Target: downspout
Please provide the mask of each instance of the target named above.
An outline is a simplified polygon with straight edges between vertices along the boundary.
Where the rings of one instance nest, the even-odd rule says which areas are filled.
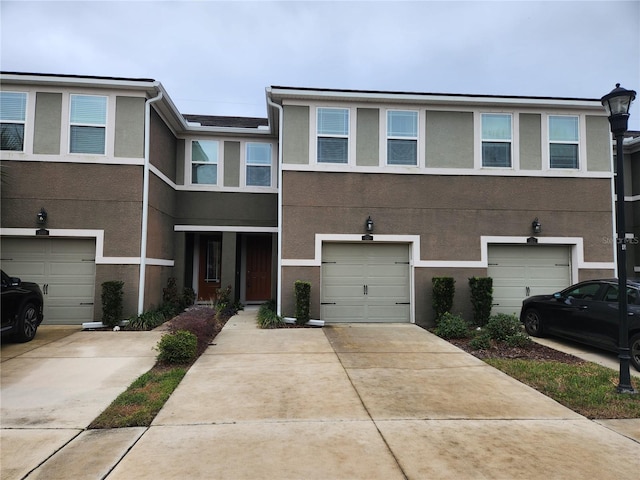
[[[277,275],[276,310],[278,315],[282,315],[282,159],[283,115],[283,107],[271,100],[270,93],[270,89],[267,89],[268,93],[267,98],[268,105],[276,108],[279,112],[278,126],[279,130],[278,135],[278,216],[277,220],[278,224],[277,253]]]
[[[144,311],[145,288],[146,280],[146,262],[147,250],[148,228],[149,192],[150,172],[150,155],[149,151],[150,143],[150,118],[151,104],[159,100],[164,96],[161,90],[157,96],[146,100],[145,105],[144,154],[143,181],[142,223],[141,228],[140,264],[139,277],[138,308],[138,315],[141,315]]]

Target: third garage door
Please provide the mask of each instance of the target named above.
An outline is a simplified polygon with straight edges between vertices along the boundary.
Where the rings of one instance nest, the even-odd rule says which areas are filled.
[[[409,322],[411,309],[410,300],[410,280],[409,247],[405,244],[350,244],[328,243],[323,246],[322,261],[321,318],[328,322]]]
[[[519,314],[523,299],[533,295],[554,293],[571,285],[570,247],[566,246],[528,245],[496,245],[489,247],[488,266],[488,276],[493,279],[493,305],[492,313]]]

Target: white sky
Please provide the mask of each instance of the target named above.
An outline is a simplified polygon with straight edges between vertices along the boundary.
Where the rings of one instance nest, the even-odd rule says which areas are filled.
[[[268,2],[196,0],[174,1],[60,1],[0,0],[1,41],[0,68],[5,71],[149,78],[160,80],[182,113],[246,116],[267,116],[264,90],[268,85],[423,92],[599,98],[618,84],[640,92],[640,0],[630,1],[387,1],[299,1]],[[640,95],[632,108],[629,129],[640,130]]]

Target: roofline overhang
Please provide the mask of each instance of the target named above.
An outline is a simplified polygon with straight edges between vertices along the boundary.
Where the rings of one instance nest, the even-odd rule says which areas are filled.
[[[599,99],[551,97],[527,96],[489,95],[465,94],[431,93],[385,91],[330,89],[322,89],[299,87],[270,86],[267,90],[273,100],[279,100],[314,99],[322,101],[351,101],[385,103],[404,103],[438,105],[447,105],[492,106],[501,105],[506,106],[527,107],[576,108],[594,110],[606,114],[605,110]]]

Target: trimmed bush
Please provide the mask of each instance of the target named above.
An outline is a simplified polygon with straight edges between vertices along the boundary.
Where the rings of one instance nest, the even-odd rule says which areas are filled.
[[[487,321],[486,330],[491,338],[497,341],[505,341],[510,337],[517,334],[522,333],[522,327],[520,321],[515,315],[501,314],[497,314],[490,317],[488,323]]]
[[[451,277],[432,277],[432,290],[433,292],[432,307],[435,312],[436,318],[436,324],[438,323],[441,316],[445,313],[450,312],[453,305],[453,301],[455,292],[455,279]]]
[[[156,310],[152,310],[141,313],[143,314],[130,316],[127,328],[129,330],[148,331],[157,327],[173,316],[174,313],[168,314],[161,309]]]
[[[191,362],[196,358],[197,352],[197,337],[192,333],[184,330],[180,330],[173,333],[163,335],[156,348],[159,352],[157,358],[158,362],[165,364],[187,364]]]
[[[488,277],[472,277],[468,279],[471,292],[471,301],[473,309],[474,319],[475,324],[482,327],[486,325],[491,314],[493,298],[492,278]]]
[[[437,326],[434,330],[434,333],[440,337],[445,339],[464,338],[469,337],[469,325],[461,316],[448,313],[443,313]]]
[[[170,333],[176,333],[180,331],[186,331],[191,333],[197,337],[197,356],[200,356],[207,348],[211,339],[219,332],[222,327],[221,323],[217,319],[217,315],[214,309],[203,307],[188,309],[187,311],[171,320],[168,324]]]
[[[102,283],[102,292],[101,296],[102,304],[102,323],[110,328],[118,325],[122,319],[123,311],[123,290],[124,282],[120,281],[109,281]]]
[[[258,311],[257,318],[257,322],[259,327],[265,329],[275,328],[279,328],[284,325],[284,321],[276,312],[276,308],[275,301],[272,300],[261,305]]]
[[[243,309],[242,305],[232,299],[232,288],[230,284],[226,288],[217,290],[216,303],[213,305],[216,312],[216,319],[220,321],[223,319],[227,319],[236,314],[238,311]]]
[[[483,331],[475,336],[469,343],[469,346],[474,350],[488,350],[491,346],[491,338],[488,333]]]
[[[299,280],[294,283],[294,287],[296,304],[296,324],[303,325],[309,321],[310,317],[310,299],[311,283],[309,282]]]

